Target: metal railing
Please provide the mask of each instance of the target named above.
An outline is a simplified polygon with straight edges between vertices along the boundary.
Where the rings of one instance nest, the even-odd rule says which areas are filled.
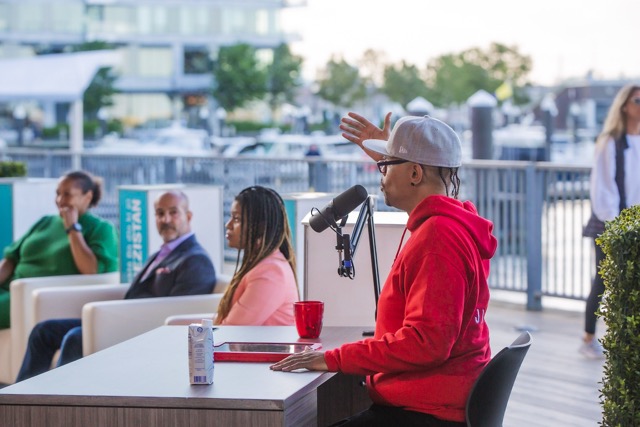
[[[464,164],[460,171],[462,185],[460,198],[471,200],[477,206],[479,213],[493,221],[495,234],[499,241],[498,249],[491,266],[490,285],[492,289],[526,292],[528,309],[541,310],[541,297],[548,296],[575,299],[587,299],[594,268],[592,242],[581,237],[581,230],[590,213],[589,194],[589,168],[537,162],[475,160]],[[270,186],[282,194],[312,191],[339,193],[356,184],[362,184],[370,194],[378,195],[376,210],[394,210],[385,205],[379,189],[380,175],[374,163],[364,160],[328,160],[320,158],[291,159],[257,158],[187,157],[81,154],[81,167],[103,178],[105,194],[95,213],[118,224],[117,188],[121,185],[176,183],[195,183],[221,185],[224,189],[224,213],[226,222],[233,198],[240,190],[251,185]],[[3,157],[27,163],[29,177],[58,177],[70,169],[72,162],[69,152],[8,149]]]

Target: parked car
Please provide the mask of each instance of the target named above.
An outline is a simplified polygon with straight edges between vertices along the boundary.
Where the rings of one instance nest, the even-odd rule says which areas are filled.
[[[168,127],[153,129],[148,129],[143,133],[133,133],[127,138],[121,138],[116,134],[109,134],[102,139],[99,144],[87,151],[98,153],[116,154],[123,153],[140,153],[164,155],[169,154],[194,155],[208,155],[212,153],[208,140],[208,133],[204,130],[187,128],[176,122],[172,122]]]

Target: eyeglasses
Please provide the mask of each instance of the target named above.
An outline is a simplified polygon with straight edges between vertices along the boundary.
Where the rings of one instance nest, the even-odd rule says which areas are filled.
[[[403,163],[409,162],[408,160],[398,159],[394,160],[379,161],[377,162],[377,166],[380,172],[380,173],[385,174],[387,170],[387,166],[390,165],[402,164]]]
[[[632,98],[631,101],[632,102],[637,105],[640,105],[640,98]]]

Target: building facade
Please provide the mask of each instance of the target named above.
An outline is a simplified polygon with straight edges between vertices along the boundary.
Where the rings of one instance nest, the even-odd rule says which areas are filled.
[[[116,105],[110,111],[111,115],[137,122],[155,118],[176,117],[176,111],[196,109],[204,103],[212,83],[211,70],[220,46],[247,43],[254,46],[267,62],[271,50],[280,44],[295,40],[297,36],[283,32],[280,19],[283,8],[304,6],[306,0],[24,0],[0,0],[0,58],[26,57],[39,54],[64,52],[71,46],[96,41],[108,43],[121,53],[122,65],[118,70]]]

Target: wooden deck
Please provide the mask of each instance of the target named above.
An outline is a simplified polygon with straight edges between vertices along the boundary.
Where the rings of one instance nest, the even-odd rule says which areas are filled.
[[[523,305],[504,302],[493,299],[487,314],[487,321],[490,327],[492,350],[494,354],[512,342],[519,334],[522,328],[529,330],[533,337],[533,343],[523,363],[511,395],[504,422],[504,427],[532,427],[577,426],[581,427],[596,426],[602,421],[599,394],[602,379],[603,361],[586,359],[577,350],[581,343],[584,316],[582,312],[553,309],[546,309],[541,312],[527,312]],[[601,320],[598,326],[598,334],[605,330]]]

